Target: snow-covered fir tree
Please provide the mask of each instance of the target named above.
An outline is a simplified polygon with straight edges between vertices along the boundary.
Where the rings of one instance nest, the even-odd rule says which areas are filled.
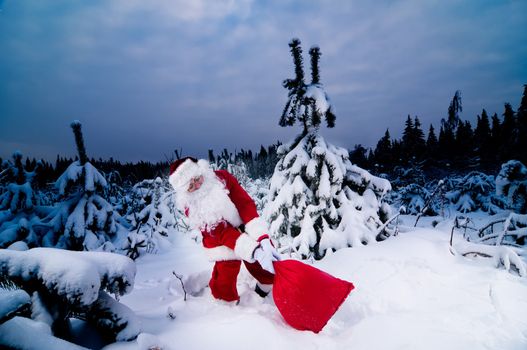
[[[73,250],[96,250],[113,251],[121,249],[128,232],[121,224],[121,218],[108,201],[103,197],[104,189],[107,185],[105,178],[88,160],[86,153],[80,122],[75,120],[71,125],[75,136],[79,159],[70,164],[56,182],[55,186],[62,201],[56,204],[53,209],[43,221],[46,223],[46,231],[42,240],[42,246],[63,248]]]
[[[251,177],[249,168],[243,159],[237,159],[230,154],[225,150],[217,157],[213,156],[212,152],[209,152],[209,159],[211,166],[214,170],[224,169],[234,175],[240,184],[248,193],[255,203],[259,213],[261,213],[266,204],[269,185],[269,176],[266,176],[264,171],[259,172],[255,171]],[[266,155],[261,157],[261,159],[256,163],[263,162],[265,163],[270,161]],[[266,152],[262,145],[261,153]],[[270,149],[274,151],[274,144]],[[265,167],[268,164],[261,164]]]
[[[176,208],[173,192],[167,180],[157,177],[156,179],[150,180],[144,180],[133,186],[132,193],[132,201],[134,204],[130,206],[131,212],[127,215],[127,219],[131,222],[132,228],[127,240],[125,247],[128,256],[135,259],[145,252],[154,253],[168,246],[169,232],[177,226],[177,219],[179,215]]]
[[[389,215],[389,206],[382,203],[382,198],[391,188],[389,181],[371,175],[366,171],[352,164],[347,150],[329,144],[318,133],[321,121],[324,117],[329,128],[335,126],[335,116],[329,98],[320,82],[319,67],[320,49],[314,48],[310,49],[312,74],[311,84],[305,84],[302,62],[302,52],[299,39],[294,39],[289,43],[295,66],[296,79],[286,79],[283,84],[289,91],[289,97],[280,121],[281,126],[293,125],[297,120],[303,127],[303,131],[293,142],[280,146],[278,152],[280,157],[271,180],[268,201],[264,214],[270,225],[270,233],[279,240],[281,246],[287,246],[295,250],[303,257],[312,256],[319,260],[329,250],[369,243],[386,237],[378,230]]]
[[[504,205],[503,200],[494,194],[495,188],[495,183],[494,176],[484,174],[484,173],[473,171],[462,177],[453,178],[453,181],[447,182],[452,188],[447,189],[445,196],[452,205],[454,210],[462,213],[466,213],[478,210],[488,211],[489,213],[494,214],[503,209]]]
[[[39,204],[39,197],[34,188],[35,177],[38,165],[33,170],[26,169],[22,163],[22,154],[18,151],[13,154],[13,161],[6,161],[4,179],[7,184],[3,192],[0,196],[0,248],[5,248],[17,241],[24,241],[33,247],[39,243],[35,232],[32,226],[40,224],[40,220],[35,211],[35,207]]]
[[[395,198],[392,202],[399,207],[401,212],[405,214],[417,214],[421,213],[424,215],[432,215],[436,214],[432,207],[425,208],[427,202],[430,200],[431,194],[425,187],[415,183],[403,187],[394,194]]]
[[[527,214],[527,167],[519,161],[515,160],[510,160],[502,165],[499,173],[496,178],[496,194],[505,196],[511,209],[517,213],[523,214]]]

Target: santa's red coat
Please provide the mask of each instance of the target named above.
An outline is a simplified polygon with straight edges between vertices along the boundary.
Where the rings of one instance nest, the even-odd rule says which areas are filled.
[[[245,225],[245,230],[246,234],[242,232],[230,222],[224,220],[211,227],[207,227],[201,230],[203,238],[203,245],[206,249],[207,254],[212,261],[233,260],[240,259],[248,261],[252,261],[252,254],[254,250],[258,245],[260,240],[267,237],[266,232],[266,226],[259,217],[255,203],[249,195],[239,183],[235,177],[225,170],[218,170],[214,173],[223,183],[228,192],[228,196],[236,208],[241,222]]]

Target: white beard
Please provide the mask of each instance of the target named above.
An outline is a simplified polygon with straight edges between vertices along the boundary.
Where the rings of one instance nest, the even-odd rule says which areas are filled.
[[[241,226],[242,222],[237,209],[229,197],[228,192],[224,184],[216,175],[212,169],[208,168],[203,170],[202,174],[204,178],[203,183],[199,189],[193,192],[189,192],[184,190],[177,193],[176,199],[178,207],[182,210],[188,209],[188,216],[190,227],[201,230],[211,231],[219,224],[223,221],[226,221],[235,227]]]

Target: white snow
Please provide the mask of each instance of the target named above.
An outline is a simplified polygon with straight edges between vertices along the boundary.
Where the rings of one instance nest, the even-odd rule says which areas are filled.
[[[389,212],[384,212],[388,207],[382,206],[381,200],[391,189],[390,181],[375,176],[351,163],[346,150],[327,143],[323,137],[315,133],[308,133],[299,140],[297,145],[280,159],[271,178],[268,202],[263,211],[263,215],[270,223],[270,235],[279,240],[282,246],[292,245],[288,249],[296,250],[306,258],[316,249],[318,254],[322,255],[329,250],[339,249],[346,246],[368,243],[377,240],[378,230],[382,223],[379,217],[381,213],[389,215]],[[326,228],[320,232],[315,232],[314,224]],[[315,249],[318,235],[321,243]],[[282,148],[279,152],[287,152]]]
[[[0,345],[15,344],[19,350],[33,350],[37,349],[48,350],[86,350],[86,348],[73,344],[52,336],[50,326],[44,323],[21,317],[16,317],[0,325]]]
[[[11,317],[17,311],[25,305],[30,304],[30,298],[28,294],[22,290],[6,290],[0,289],[0,320]]]
[[[212,266],[207,260],[201,247],[187,235],[179,234],[174,241],[172,251],[155,256],[147,255],[137,260],[138,270],[134,291],[120,299],[142,319],[144,332],[133,342],[109,345],[104,349],[144,349],[157,346],[164,349],[271,349],[275,350],[288,349],[422,349],[426,350],[441,349],[526,349],[527,342],[527,279],[495,267],[492,259],[470,258],[452,254],[449,249],[450,226],[445,224],[438,229],[405,227],[404,232],[383,242],[343,249],[330,253],[314,265],[336,276],[353,282],[356,287],[340,309],[319,334],[294,330],[284,322],[274,305],[271,296],[262,299],[253,292],[255,282],[243,268],[237,282],[242,301],[235,305],[213,300],[207,285]],[[180,281],[172,274],[173,269],[184,279],[188,301],[183,301],[184,293]],[[459,243],[464,239],[456,232],[453,243]],[[430,218],[425,218],[420,223],[429,226]],[[409,224],[415,222],[415,217],[406,217]]]
[[[111,288],[113,292],[126,293],[132,291],[135,272],[135,265],[132,260],[122,255],[100,252],[78,252],[49,248],[34,248],[26,251],[0,250],[0,272],[5,273],[14,278],[25,281],[37,278],[47,287],[51,290],[55,290],[57,294],[66,298],[72,302],[78,302],[84,305],[89,305],[96,300],[101,287]]]
[[[315,102],[316,110],[323,116],[331,106],[329,99],[324,89],[321,84],[310,84],[307,88],[305,94],[305,98],[312,98]]]
[[[84,182],[85,183],[79,184],[85,191],[91,192],[95,191],[97,185],[103,188],[107,186],[107,183],[104,177],[92,164],[88,162],[83,165],[80,164],[80,161],[75,161],[68,166],[68,167],[55,183],[55,186],[61,195],[65,194],[67,187],[71,183],[75,183],[83,178]]]

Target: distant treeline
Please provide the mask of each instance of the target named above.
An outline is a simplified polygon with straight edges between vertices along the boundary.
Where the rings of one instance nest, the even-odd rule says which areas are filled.
[[[121,162],[112,158],[108,160],[90,158],[88,161],[104,174],[107,180],[120,185],[132,185],[144,179],[151,179],[168,175],[170,160],[159,162],[149,162],[145,161],[133,162]],[[267,147],[261,146],[259,152],[254,153],[250,150],[247,151],[243,149],[234,153],[230,152],[225,148],[221,154],[215,156],[213,150],[209,150],[208,160],[219,168],[226,168],[228,163],[242,163],[246,166],[248,175],[253,178],[267,177],[271,175],[277,160],[277,147],[281,144],[277,143]],[[66,158],[58,155],[54,163],[43,160],[25,158],[21,165],[25,171],[35,172],[35,185],[42,189],[51,186],[67,168],[72,163],[79,158]],[[8,167],[7,160],[0,158],[0,184],[8,180],[5,171]],[[181,158],[180,152],[174,151],[173,159]]]
[[[447,118],[441,120],[438,134],[436,128],[430,124],[427,137],[422,129],[421,123],[418,117],[407,117],[404,130],[401,139],[392,138],[388,129],[373,149],[367,149],[360,144],[355,146],[350,152],[351,162],[377,173],[393,174],[400,167],[412,167],[419,166],[429,176],[436,176],[440,177],[452,172],[463,172],[471,170],[478,170],[495,174],[499,169],[500,165],[510,159],[515,159],[527,164],[527,85],[524,85],[524,90],[520,105],[516,112],[509,103],[505,103],[502,116],[495,114],[490,117],[484,108],[478,117],[474,128],[469,121],[460,119],[459,114],[462,108],[460,91],[456,92],[449,106]]]
[[[368,149],[359,144],[350,151],[351,162],[376,174],[386,173],[389,178],[394,177],[398,169],[419,167],[427,178],[443,177],[453,173],[462,173],[472,170],[477,170],[489,173],[497,173],[501,164],[511,159],[516,159],[527,165],[527,85],[524,85],[524,91],[519,107],[515,112],[510,103],[505,103],[503,112],[501,116],[495,113],[490,117],[484,108],[478,117],[474,128],[470,122],[459,117],[462,107],[460,91],[456,92],[448,108],[447,118],[440,120],[439,131],[431,124],[426,136],[417,115],[413,118],[408,115],[401,139],[392,138],[388,129],[373,149]],[[226,148],[219,155],[215,155],[213,150],[208,151],[208,160],[219,168],[227,168],[227,164],[243,163],[247,170],[247,175],[254,179],[271,176],[278,159],[277,150],[281,143],[277,143],[267,147],[262,146],[258,152],[242,149],[231,154]],[[123,163],[112,158],[108,160],[90,158],[89,161],[111,181],[118,184],[134,184],[144,179],[150,179],[168,174],[170,160],[155,163],[143,161],[133,163],[129,162]],[[33,171],[37,169],[35,182],[41,189],[51,185],[75,159],[57,156],[55,164],[47,161],[25,158],[25,171]],[[0,157],[0,183],[4,182],[1,174],[8,165]],[[176,150],[171,158],[178,159],[182,155]]]

